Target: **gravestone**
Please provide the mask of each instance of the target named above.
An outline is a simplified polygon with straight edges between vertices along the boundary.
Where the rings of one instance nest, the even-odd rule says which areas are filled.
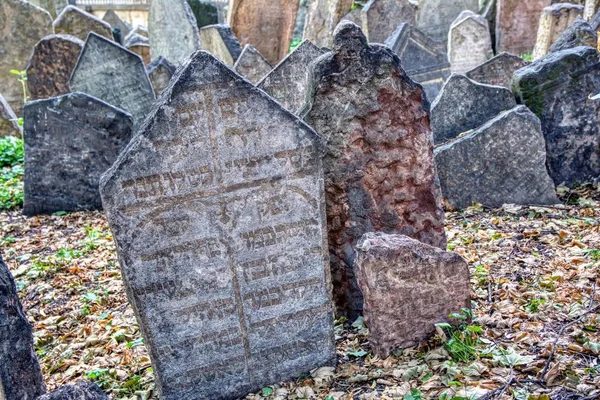
[[[519,106],[502,113],[475,130],[435,149],[435,159],[445,204],[450,209],[461,209],[470,206],[475,202],[494,208],[498,208],[505,204],[538,205],[558,203],[554,185],[546,169],[546,149],[539,119],[524,106]]]
[[[184,60],[192,53],[200,48],[200,39],[198,27],[193,13],[189,5],[186,0],[152,0],[150,4],[148,23],[148,35],[151,45],[151,60],[162,56],[170,60],[176,64],[180,64]]]
[[[22,84],[8,71],[16,69],[20,71],[25,69],[33,48],[40,39],[53,33],[52,26],[52,17],[48,12],[23,0],[0,0],[0,21],[4,21],[0,30],[0,92],[17,115],[21,115],[23,104],[23,91]]]
[[[97,384],[90,382],[80,381],[72,385],[64,385],[52,392],[45,394],[36,400],[110,400],[108,396],[99,388]]]
[[[132,26],[127,22],[120,18],[118,14],[112,9],[105,12],[103,19],[104,21],[110,24],[113,31],[113,38],[115,35],[115,31],[118,31],[121,40],[118,44],[123,44],[123,39],[132,31]]]
[[[294,40],[302,40],[305,24],[307,16],[309,1],[311,0],[300,0],[296,20],[293,36]]]
[[[580,46],[598,47],[598,40],[597,33],[585,20],[580,17],[578,17],[558,38],[552,45],[549,51],[554,52]]]
[[[101,208],[101,201],[98,187],[101,175],[109,168],[128,143],[133,133],[132,117],[123,111],[93,97],[82,93],[71,93],[58,97],[26,103],[24,114],[24,136],[25,158],[24,193],[24,215],[33,215],[65,211],[95,210]]]
[[[243,46],[250,44],[256,47],[265,58],[272,64],[279,62],[288,52],[293,35],[299,5],[299,1],[263,0],[230,0],[228,19],[230,25]]]
[[[36,355],[33,339],[32,328],[27,319],[19,299],[15,282],[9,269],[0,256],[0,361],[0,398],[4,399],[27,400],[32,400],[45,393],[43,378]]]
[[[536,43],[533,52],[533,59],[537,59],[542,57],[548,53],[551,46],[568,27],[579,17],[583,14],[583,6],[569,3],[557,3],[544,9],[540,17]]]
[[[446,44],[451,24],[452,24],[462,11],[469,10],[475,12],[479,10],[479,0],[421,0],[417,15],[417,27],[427,36],[436,41]]]
[[[208,1],[200,0],[187,0],[188,3],[195,17],[198,28],[201,28],[205,26],[219,24],[218,12],[218,8],[213,4]]]
[[[362,296],[356,282],[353,248],[364,233],[372,231],[406,234],[429,244],[445,248],[446,242],[440,196],[434,164],[428,108],[423,89],[406,75],[396,54],[385,46],[376,44],[369,45],[360,28],[348,21],[342,21],[335,30],[333,51],[322,56],[313,63],[308,86],[312,89],[300,115],[327,141],[327,151],[324,158],[325,181],[329,235],[330,260],[332,272],[334,300],[339,314],[355,318],[362,311]]]
[[[32,4],[41,8],[42,8],[50,13],[53,19],[56,18],[57,14],[56,9],[55,0],[28,0],[28,2]]]
[[[234,34],[230,26],[226,25],[213,25],[209,26],[205,26],[200,30],[201,48],[207,51],[213,55],[228,66],[232,67],[241,54],[242,49],[240,43]]]
[[[0,93],[0,137],[7,136],[14,136],[21,137],[21,130],[17,122],[17,117],[13,111],[10,106]]]
[[[84,42],[74,36],[66,35],[51,35],[44,38],[38,42],[34,49],[26,69],[27,71],[27,87],[29,94],[29,100],[34,100],[55,97],[71,92],[69,81],[80,54],[84,46]]]
[[[56,34],[63,34],[75,36],[81,40],[85,41],[89,33],[93,32],[110,40],[113,40],[112,28],[110,24],[89,13],[88,13],[73,5],[69,5],[63,9],[63,10],[53,23],[53,27]]]
[[[401,60],[403,68],[410,78],[421,84],[425,90],[427,98],[430,102],[434,100],[443,86],[445,81],[450,75],[450,65],[445,47],[440,43],[434,42],[418,29],[407,24],[400,24],[394,33],[386,40],[385,45],[391,48],[398,56]]]
[[[128,35],[124,37],[125,42],[126,41],[132,36],[137,34],[144,37],[149,38],[149,36],[148,29],[140,25],[136,25],[129,33]]]
[[[293,113],[297,113],[304,103],[306,99],[308,87],[308,75],[310,67],[310,63],[322,55],[324,51],[317,47],[308,40],[305,40],[291,53],[285,58],[267,75],[256,85],[276,100],[288,110]]]
[[[469,71],[465,74],[468,78],[479,83],[490,85],[499,86],[511,89],[512,76],[514,72],[528,64],[522,58],[509,53],[504,52]]]
[[[431,125],[435,144],[439,144],[454,138],[464,132],[477,128],[501,112],[514,108],[516,104],[515,98],[510,90],[504,87],[487,85],[478,83],[462,75],[457,74],[451,76],[434,102],[431,107]]]
[[[448,314],[459,312],[464,308],[470,308],[470,300],[471,296],[468,264],[457,254],[448,252],[403,235],[390,235],[383,233],[367,233],[361,239],[356,249],[357,255],[357,266],[359,283],[365,297],[364,317],[369,329],[369,341],[375,354],[382,360],[390,356],[394,349],[412,347],[425,340],[436,331],[435,323],[444,322],[453,323]]]
[[[172,76],[173,76],[176,70],[176,66],[168,60],[161,56],[156,59],[146,66],[146,70],[153,87],[155,94],[156,98],[160,97],[159,96],[168,85]]]
[[[252,83],[255,84],[270,72],[272,68],[271,64],[251,45],[246,45],[234,66],[236,72],[247,79]]]
[[[464,73],[488,60],[493,57],[492,43],[488,24],[486,20],[481,16],[470,11],[463,11],[450,27],[448,42],[448,58],[451,65],[451,73]]]
[[[88,94],[104,101],[109,104],[129,112],[133,117],[135,132],[149,112],[155,100],[154,92],[145,69],[143,60],[136,54],[111,41],[91,32],[71,77],[70,83],[72,90]]]
[[[271,384],[289,379],[335,360],[333,321],[327,260],[322,168],[319,138],[312,129],[208,53],[201,51],[193,54],[178,70],[150,117],[117,162],[102,178],[101,189],[103,203],[115,240],[129,299],[135,311],[151,357],[161,400],[232,399]]]
[[[137,34],[135,34],[129,38],[129,40],[125,43],[124,47],[136,54],[140,56],[144,62],[145,66],[151,62],[150,53],[150,46],[148,38],[142,36]]]
[[[57,16],[59,14],[60,14],[65,7],[70,4],[71,0],[55,0],[55,7]]]
[[[338,24],[351,10],[355,0],[311,0],[309,4],[303,37],[311,42],[318,47],[326,47],[331,45],[333,32]]]
[[[356,7],[343,17],[342,20],[346,20],[349,21],[362,28],[362,10],[360,7]]]
[[[546,143],[547,157],[547,165],[550,175],[557,186],[563,183],[571,187],[579,183],[590,182],[600,175],[600,102],[588,97],[597,94],[600,86],[600,56],[596,49],[582,46],[548,54],[530,65],[515,72],[513,88],[521,103],[525,105],[540,118]]]
[[[496,52],[509,52],[519,56],[532,53],[535,44],[540,16],[544,8],[551,5],[552,0],[497,0],[496,31]]]
[[[394,31],[400,23],[416,24],[416,15],[417,7],[409,0],[370,0],[363,8],[361,14],[362,28],[369,42],[378,43],[383,43]]]
[[[592,18],[598,11],[600,7],[600,0],[585,0],[583,17],[586,21],[590,21]]]

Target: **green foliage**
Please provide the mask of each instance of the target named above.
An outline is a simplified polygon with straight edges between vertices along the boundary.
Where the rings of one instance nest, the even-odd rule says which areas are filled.
[[[10,136],[0,138],[0,209],[11,209],[22,206],[23,202],[23,176],[24,172],[22,166],[24,158],[23,141],[22,139]]]
[[[461,362],[469,362],[477,359],[479,353],[477,347],[479,343],[479,335],[484,330],[479,326],[462,323],[458,326],[454,326],[447,323],[439,323],[435,325],[442,330],[448,337],[444,346],[454,361]],[[450,318],[465,322],[473,318],[471,310],[465,308],[459,313],[455,313],[449,314]]]
[[[540,306],[545,304],[547,302],[543,299],[532,299],[529,304],[525,307],[526,311],[530,313],[535,313],[539,311]]]
[[[25,70],[20,71],[18,70],[11,70],[10,73],[17,76],[18,81],[21,83],[23,92],[23,104],[27,103],[28,99],[27,92],[27,71]]]
[[[274,390],[272,388],[268,387],[264,387],[261,392],[261,396],[265,398],[267,398],[273,395],[274,394]]]
[[[531,52],[526,52],[528,53],[522,53],[520,57],[525,61],[528,62],[533,62],[533,56]]]
[[[410,393],[404,395],[403,400],[422,400],[422,392],[417,389],[411,389]]]
[[[289,52],[290,53],[294,51],[301,43],[302,42],[302,38],[296,38],[298,39],[293,39],[290,45]]]
[[[362,1],[360,1],[354,0],[352,5],[351,10],[352,11],[358,8],[362,8],[364,7],[366,3]]]
[[[22,164],[24,160],[24,155],[23,140],[19,138],[11,136],[8,136],[0,138],[0,168],[8,167],[12,167],[19,164]]]

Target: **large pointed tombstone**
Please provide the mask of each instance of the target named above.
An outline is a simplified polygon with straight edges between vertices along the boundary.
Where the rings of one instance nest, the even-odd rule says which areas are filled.
[[[136,130],[149,112],[155,100],[154,92],[146,71],[143,60],[136,54],[115,43],[92,32],[89,35],[71,78],[70,84],[72,90],[89,94],[130,113],[133,117]]]
[[[451,66],[451,73],[464,73],[488,60],[493,57],[492,45],[488,22],[482,16],[471,11],[463,11],[451,25],[448,40],[448,56]]]
[[[446,43],[448,37],[448,33],[451,25],[462,11],[468,10],[476,12],[479,10],[479,0],[420,0],[417,16],[417,27],[426,35],[432,39],[441,43]]]
[[[370,0],[363,8],[361,14],[361,24],[365,34],[370,42],[379,43],[383,43],[392,33],[400,23],[407,23],[411,25],[415,25],[417,7],[409,0]]]
[[[135,311],[150,353],[162,399],[233,399],[269,384],[288,379],[334,360],[333,321],[327,260],[323,180],[319,139],[314,131],[268,96],[206,52],[198,51],[180,67],[151,115],[115,164],[102,178],[101,189],[104,207],[114,235],[129,299]]]

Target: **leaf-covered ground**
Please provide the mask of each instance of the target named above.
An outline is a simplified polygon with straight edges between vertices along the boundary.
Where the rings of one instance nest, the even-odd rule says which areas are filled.
[[[362,321],[337,321],[336,335],[339,360],[336,368],[321,368],[293,381],[266,388],[247,399],[461,399],[465,398],[502,399],[600,399],[600,295],[598,274],[600,266],[600,208],[597,189],[579,193],[564,193],[565,201],[576,205],[553,207],[506,207],[498,211],[472,207],[460,213],[447,213],[447,231],[450,249],[462,255],[470,265],[472,276],[474,321],[464,321],[461,329],[438,328],[438,334],[429,341],[384,360],[372,356],[368,342],[368,331]],[[25,218],[18,212],[5,212],[0,215],[1,237],[0,250],[16,278],[20,295],[34,329],[36,348],[48,388],[86,378],[95,381],[115,399],[155,399],[152,369],[132,311],[127,301],[109,228],[102,213],[83,213]]]

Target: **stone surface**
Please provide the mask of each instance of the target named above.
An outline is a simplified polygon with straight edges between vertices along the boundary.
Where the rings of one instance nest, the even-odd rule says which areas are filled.
[[[37,359],[33,341],[32,328],[27,319],[19,299],[15,282],[9,269],[0,256],[0,361],[0,398],[8,400],[34,400],[45,392],[42,374]]]
[[[34,49],[26,69],[27,71],[27,87],[29,95],[29,100],[35,100],[59,96],[71,92],[69,81],[80,54],[84,46],[84,42],[74,36],[66,35],[51,35],[44,38],[38,42]]]
[[[435,324],[441,322],[452,322],[447,315],[470,307],[470,289],[468,265],[460,256],[423,243],[403,235],[390,235],[383,233],[367,233],[360,240],[356,248],[358,280],[365,297],[364,317],[369,330],[369,340],[374,354],[385,360],[394,349],[414,346],[435,332]]]
[[[310,63],[322,55],[324,51],[317,47],[308,40],[305,40],[291,53],[283,60],[267,75],[256,85],[263,90],[276,100],[291,112],[296,113],[303,105],[306,99],[308,87],[308,78]]]
[[[445,47],[440,43],[433,41],[418,29],[407,24],[400,24],[394,33],[386,40],[385,45],[391,48],[401,59],[402,67],[406,72],[410,78],[423,85],[429,102],[433,101],[437,96],[447,78],[450,76],[450,65]]]
[[[219,24],[218,12],[218,8],[213,4],[208,1],[198,0],[187,0],[188,3],[195,17],[198,28],[201,28],[205,26]]]
[[[91,14],[86,12],[75,6],[69,5],[63,9],[63,10],[53,23],[54,33],[59,34],[72,35],[84,41],[86,40],[89,33],[93,32],[110,40],[113,40],[112,28],[110,24]]]
[[[544,9],[540,17],[536,42],[532,56],[534,60],[542,57],[548,53],[551,46],[568,27],[579,17],[583,14],[583,6],[569,3],[557,3]]]
[[[451,73],[464,73],[488,60],[493,57],[492,45],[488,22],[481,16],[470,11],[463,11],[451,25],[448,40],[448,58],[451,65]]]
[[[0,0],[0,7],[0,55],[0,91],[16,114],[22,115],[23,99],[23,91],[21,83],[17,80],[15,75],[10,74],[9,70],[24,70],[34,47],[42,38],[53,33],[51,16],[47,11],[21,0]]]
[[[588,97],[597,94],[600,86],[600,55],[593,47],[577,47],[550,54],[526,67],[515,72],[513,89],[520,100],[540,118],[546,143],[548,171],[557,186],[563,182],[572,187],[577,183],[590,182],[600,177],[600,102]]]
[[[305,25],[308,9],[309,0],[299,0],[299,6],[297,14],[295,26],[293,36],[294,40],[302,40]]]
[[[83,93],[72,93],[59,97],[26,103],[24,114],[25,169],[24,184],[24,215],[33,215],[63,211],[76,211],[101,209],[101,202],[98,187],[101,175],[109,168],[128,143],[133,133],[132,117],[123,111]]]
[[[288,52],[293,35],[299,5],[299,1],[263,0],[230,0],[228,19],[230,25],[243,46],[250,44],[256,47],[260,52],[270,63],[275,64],[281,60]]]
[[[361,14],[362,28],[369,42],[378,43],[383,43],[394,31],[400,23],[416,24],[416,6],[409,0],[370,0],[363,8]]]
[[[434,40],[445,44],[447,42],[449,30],[451,25],[463,10],[469,10],[475,12],[479,10],[479,0],[421,0],[419,6],[417,17],[417,27],[426,35]]]
[[[271,64],[251,45],[246,45],[234,66],[236,72],[247,79],[252,83],[255,84],[270,72],[272,68]]]
[[[65,385],[54,391],[46,394],[38,398],[37,400],[110,400],[108,396],[99,388],[97,384],[90,382],[80,381],[73,385]]]
[[[499,86],[507,88],[511,88],[512,77],[514,72],[528,64],[522,58],[509,53],[504,52],[465,73],[466,76],[476,82],[489,85]]]
[[[304,32],[304,38],[309,40],[318,47],[326,47],[331,45],[334,30],[343,17],[347,15],[351,10],[354,0],[310,0]]]
[[[151,58],[155,59],[162,56],[170,60],[176,64],[180,64],[184,60],[192,53],[200,48],[200,39],[199,30],[193,13],[189,5],[186,0],[151,0],[148,22],[148,37],[151,44]]]
[[[28,0],[28,2],[34,5],[44,9],[50,13],[52,17],[52,18],[56,18],[57,14],[56,9],[55,0]]]
[[[597,13],[600,7],[600,0],[585,0],[583,18],[587,21],[591,20],[593,16]]]
[[[487,21],[490,28],[490,33],[492,42],[492,46],[495,51],[496,36],[495,38],[496,26],[497,4],[497,0],[483,0],[484,2],[481,8],[480,7],[480,12],[483,18]]]
[[[540,16],[544,8],[551,5],[552,0],[497,0],[496,31],[496,52],[509,52],[520,56],[524,54],[528,54],[532,52],[536,41],[536,37]]]
[[[161,56],[153,61],[147,65],[146,70],[153,87],[155,94],[156,98],[160,97],[159,96],[168,85],[172,76],[173,76],[176,70],[176,66],[168,60]]]
[[[110,24],[113,31],[113,37],[115,37],[115,31],[118,31],[118,35],[121,39],[118,44],[123,44],[123,40],[132,30],[132,26],[127,22],[120,18],[120,16],[113,10],[107,10],[103,18],[104,21]]]
[[[600,11],[599,11],[592,17],[589,23],[594,31],[598,32],[600,29]]]
[[[130,36],[129,40],[125,43],[124,47],[141,57],[145,65],[149,64],[151,62],[150,49],[149,39],[138,34],[134,34],[136,35]]]
[[[544,137],[542,133],[539,118],[524,106],[519,106],[502,113],[475,130],[435,149],[435,158],[446,207],[450,209],[463,209],[476,202],[495,209],[505,204],[540,205],[558,203],[554,185],[546,169],[546,153]]]
[[[242,50],[240,43],[234,34],[230,26],[226,25],[211,25],[200,28],[201,48],[209,52],[222,62],[231,67],[233,66],[240,55]]]
[[[598,47],[598,39],[596,31],[583,19],[579,16],[556,40],[549,49],[549,52],[554,52],[580,46]]]
[[[362,28],[362,10],[360,7],[356,7],[343,17],[342,20],[346,20],[352,22],[358,26]]]
[[[273,383],[294,378],[316,367],[334,362],[333,318],[327,262],[323,181],[319,138],[312,129],[208,53],[201,51],[194,54],[178,70],[150,117],[115,164],[102,178],[101,190],[104,206],[115,239],[125,285],[152,360],[161,400],[234,399]]]
[[[135,131],[149,112],[155,100],[154,91],[147,75],[143,60],[136,54],[131,52],[115,43],[95,34],[91,33],[82,52],[71,78],[70,84],[73,91],[83,92],[98,98],[112,105],[128,112],[133,116]]]
[[[406,75],[396,54],[383,45],[369,45],[360,28],[348,21],[342,21],[336,28],[333,51],[322,56],[314,62],[308,87],[312,89],[302,113],[308,123],[328,141],[324,162],[330,256],[334,298],[338,314],[356,317],[362,311],[362,297],[356,282],[354,266],[354,246],[364,233],[372,231],[406,234],[429,244],[445,248],[446,242],[440,196],[434,162],[428,108],[423,89]]]
[[[511,90],[503,87],[480,84],[462,75],[451,75],[431,107],[431,126],[435,143],[438,144],[454,138],[463,133],[481,126],[501,112],[514,108],[517,104]]]
[[[5,136],[21,136],[21,131],[18,125],[17,121],[17,117],[13,111],[10,106],[0,93],[0,137]]]
[[[124,41],[126,41],[133,35],[140,35],[149,38],[149,34],[148,29],[143,26],[139,25],[136,25],[129,33],[128,35],[124,37]]]

